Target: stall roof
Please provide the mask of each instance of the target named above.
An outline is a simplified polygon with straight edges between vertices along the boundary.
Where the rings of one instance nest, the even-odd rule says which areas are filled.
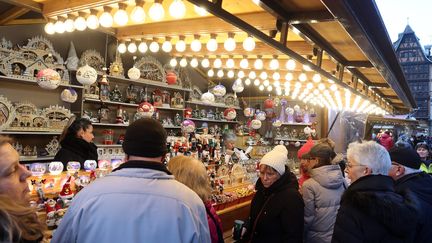
[[[216,35],[217,42],[220,43],[218,51],[210,52],[204,48],[196,52],[188,48],[182,52],[173,50],[171,54],[176,57],[221,58],[223,62],[230,58],[235,60],[234,70],[254,71],[258,73],[262,71],[239,67],[240,59],[246,58],[252,61],[261,57],[266,68],[275,56],[280,62],[293,58],[301,64],[306,64],[323,78],[332,80],[343,89],[347,89],[392,113],[406,113],[416,105],[395,54],[374,0],[357,1],[353,0],[253,0],[219,0],[210,2],[205,0],[193,0],[185,1],[186,13],[182,19],[176,19],[167,14],[172,0],[164,0],[165,17],[160,21],[154,21],[147,17],[144,23],[137,24],[130,21],[124,26],[115,26],[102,30],[112,33],[122,41],[156,40],[160,43],[169,38],[173,44],[183,37],[189,45],[195,37],[206,44],[212,35]],[[58,16],[75,16],[80,12],[89,14],[91,9],[97,9],[101,15],[104,6],[111,6],[111,13],[115,12],[119,3],[126,3],[128,14],[135,7],[135,1],[102,0],[34,0],[10,1],[0,0],[0,4],[4,10],[0,15],[0,24],[19,23],[18,18],[29,12],[42,13],[45,18],[56,20]],[[221,45],[229,36],[233,32],[238,47],[232,51],[223,50]],[[240,47],[242,41],[252,34],[256,41],[256,48],[252,51],[246,51]],[[282,77],[287,73],[292,73],[296,77],[304,72],[300,64],[292,71],[281,65],[279,71]],[[210,14],[201,17],[195,10],[193,4],[205,7]],[[21,23],[41,23],[40,18],[33,18]],[[144,10],[148,13],[153,1],[144,3]],[[307,72],[308,80],[313,76]],[[326,89],[332,85],[326,82]],[[207,73],[202,67],[201,73]],[[11,18],[10,13],[16,13]],[[355,103],[353,97],[351,103]]]

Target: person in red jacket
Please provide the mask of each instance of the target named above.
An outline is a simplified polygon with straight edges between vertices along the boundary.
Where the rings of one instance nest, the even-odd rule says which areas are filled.
[[[381,136],[379,140],[380,144],[388,150],[389,150],[394,146],[394,142],[392,137],[390,131],[385,131]]]

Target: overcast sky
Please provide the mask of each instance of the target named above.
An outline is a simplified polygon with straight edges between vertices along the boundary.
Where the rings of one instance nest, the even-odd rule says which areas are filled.
[[[385,24],[392,42],[396,41],[399,33],[403,32],[407,23],[407,18],[409,23],[409,24],[419,39],[422,45],[432,44],[432,0],[375,0]]]

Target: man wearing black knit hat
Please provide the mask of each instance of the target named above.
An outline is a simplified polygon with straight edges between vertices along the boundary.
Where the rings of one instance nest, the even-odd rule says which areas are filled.
[[[192,191],[181,183],[177,182],[162,162],[167,152],[166,139],[166,132],[160,123],[152,119],[146,118],[135,121],[127,129],[122,147],[126,155],[124,163],[106,177],[97,180],[77,194],[55,234],[52,242],[198,242],[211,242],[205,208],[200,198]]]
[[[420,203],[421,213],[419,214],[421,218],[416,230],[415,238],[414,242],[431,242],[432,238],[432,230],[430,230],[432,223],[432,176],[420,170],[420,166],[422,162],[416,151],[409,146],[405,146],[403,144],[393,147],[389,152],[392,161],[392,165],[389,174],[395,181],[395,190],[400,192],[409,191],[416,195]]]

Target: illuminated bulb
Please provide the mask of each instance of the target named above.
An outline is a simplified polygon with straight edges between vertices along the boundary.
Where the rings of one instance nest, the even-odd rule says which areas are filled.
[[[239,79],[240,78],[244,78],[245,76],[245,75],[244,71],[240,70],[237,75]]]
[[[194,9],[196,13],[200,16],[206,16],[208,13],[206,9],[198,6],[196,5],[194,5]]]
[[[269,86],[269,80],[265,79],[267,80],[264,80],[263,84],[265,87]]]
[[[282,94],[282,90],[278,90],[276,91],[278,96],[281,96]]]
[[[159,21],[163,19],[164,17],[164,9],[161,3],[157,2],[154,2],[150,8],[149,11],[149,15],[151,19],[155,21]]]
[[[271,92],[273,89],[273,87],[272,86],[268,86],[267,89],[267,91]]]
[[[216,58],[213,63],[213,67],[217,68],[221,68],[222,67],[222,63],[221,59],[217,58]]]
[[[352,108],[353,111],[356,111],[358,107],[359,103],[360,105],[361,97],[357,95],[354,101]]]
[[[260,84],[260,81],[257,79],[254,80],[254,85],[257,86],[261,85]]]
[[[318,85],[318,89],[320,90],[324,90],[325,89],[325,85],[321,83]]]
[[[68,32],[73,32],[75,30],[74,21],[71,19],[67,19],[64,23],[65,31]]]
[[[214,76],[214,72],[213,69],[210,69],[207,73],[207,74],[209,77],[213,77]]]
[[[152,41],[149,46],[149,50],[154,53],[158,52],[159,50],[159,46],[158,42],[154,41]]]
[[[281,81],[277,80],[273,83],[273,86],[278,87],[280,86],[280,82]]]
[[[87,24],[85,19],[81,16],[79,16],[75,19],[74,24],[74,26],[76,30],[81,31],[85,30],[87,28]]]
[[[168,53],[172,51],[172,45],[170,41],[169,40],[165,40],[162,45],[162,50],[167,53]]]
[[[128,52],[133,53],[135,53],[137,51],[137,47],[135,43],[136,42],[131,42],[130,44],[129,42],[128,48],[127,46]]]
[[[217,75],[220,79],[221,78],[225,75],[224,74],[223,70],[218,70]]]
[[[263,81],[264,80],[268,78],[268,76],[266,72],[261,72],[260,77]]]
[[[297,82],[295,84],[295,88],[299,88],[298,89],[301,87],[301,83]]]
[[[307,77],[305,73],[301,73],[299,76],[299,80],[302,82],[305,82],[307,79]]]
[[[114,17],[114,21],[117,25],[121,26],[125,26],[127,24],[128,20],[128,16],[127,12],[123,9],[119,9],[115,12]]]
[[[303,64],[303,70],[309,72],[307,71],[311,71],[312,70],[309,65],[305,64]]]
[[[285,88],[291,87],[290,86],[290,82],[288,81],[287,80],[284,84]]]
[[[182,58],[180,61],[180,63],[179,63],[181,67],[186,67],[187,66],[187,62],[186,58]]]
[[[201,62],[201,66],[204,68],[208,68],[210,65],[210,63],[208,59],[206,58],[204,58]]]
[[[143,53],[147,52],[148,48],[147,44],[145,42],[141,42],[138,47],[138,50],[142,53]]]
[[[112,27],[113,23],[113,19],[112,15],[107,11],[105,11],[100,15],[99,20],[100,25],[107,28]]]
[[[134,7],[131,13],[131,18],[133,22],[137,23],[141,23],[145,21],[145,19],[146,15],[144,10],[142,6],[138,6],[138,5]]]
[[[276,59],[272,59],[270,62],[269,66],[271,70],[275,70],[279,68],[279,61]]]
[[[287,69],[292,71],[293,70],[295,69],[296,65],[295,61],[291,59],[289,59],[286,63],[286,67]]]
[[[332,84],[336,83],[331,79],[328,79],[328,82]]]
[[[350,91],[346,89],[345,92],[345,109],[350,110],[350,103],[351,93]]]
[[[313,93],[314,95],[318,95],[319,94],[319,90],[314,90]]]
[[[294,79],[292,78],[294,78],[292,73],[287,73],[285,76],[285,80],[290,81]]]
[[[245,85],[249,86],[251,83],[251,81],[248,77],[245,81]]]
[[[279,73],[278,72],[274,72],[276,73],[273,73],[272,78],[275,80],[279,80],[281,77]]]
[[[313,84],[312,83],[308,83],[306,86],[307,89],[312,89],[313,88]]]
[[[227,77],[229,78],[233,78],[235,74],[234,71],[230,70],[227,72]]]
[[[174,67],[177,66],[178,63],[177,62],[176,58],[172,58],[170,61],[170,66]]]
[[[233,68],[235,65],[235,63],[233,59],[229,58],[226,62],[226,67],[229,68]]]
[[[179,52],[184,52],[186,48],[186,44],[184,40],[179,40],[175,45],[176,50]]]
[[[264,86],[262,85],[260,85],[259,88],[260,91],[263,91],[264,90]]]
[[[63,21],[59,20],[54,24],[55,33],[56,32],[60,34],[64,33],[65,31],[65,27]]]
[[[255,41],[253,37],[249,36],[243,41],[243,46],[244,50],[249,51],[253,51],[255,47]]]
[[[198,65],[198,60],[195,58],[193,58],[190,62],[191,67],[196,68]]]
[[[215,38],[212,37],[208,42],[207,41],[206,47],[208,50],[209,51],[213,52],[217,50],[218,46],[218,44]]]
[[[332,84],[330,88],[332,91],[336,91],[337,89],[337,85],[333,84],[333,86]]]
[[[247,69],[249,65],[248,60],[246,59],[242,59],[240,62],[240,67],[243,69]]]
[[[261,70],[263,67],[263,61],[260,59],[256,59],[254,63],[255,70],[256,69]]]
[[[184,17],[186,12],[186,8],[185,5],[182,0],[174,0],[169,7],[169,12],[172,17],[176,19],[179,19]]]
[[[54,24],[52,22],[48,22],[45,26],[44,29],[47,34],[51,35],[55,33],[55,31]]]
[[[257,77],[255,72],[253,71],[251,71],[248,76],[250,79],[255,79]]]
[[[224,45],[225,50],[230,52],[235,50],[236,46],[236,43],[233,37],[230,37],[225,40]]]
[[[192,51],[197,52],[201,50],[202,46],[202,45],[199,39],[195,39],[191,42],[191,46],[190,46]]]
[[[126,45],[124,44],[126,43],[120,43],[118,47],[118,48],[119,53],[125,53],[127,49]]]
[[[86,24],[89,29],[97,29],[99,26],[99,21],[96,15],[92,14],[87,17]]]
[[[321,80],[321,76],[318,74],[314,74],[312,80],[317,83],[319,83]]]

